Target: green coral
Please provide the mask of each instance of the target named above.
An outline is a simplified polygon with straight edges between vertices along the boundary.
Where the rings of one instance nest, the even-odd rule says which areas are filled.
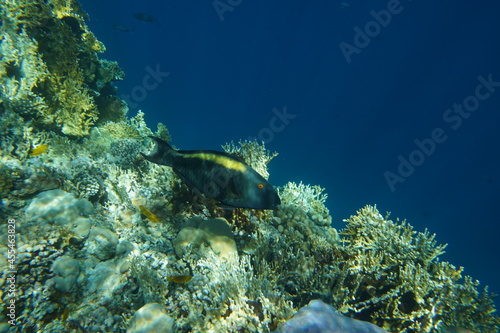
[[[1,39],[0,50],[2,57],[0,61],[0,109],[14,120],[20,117],[35,127],[54,130],[70,136],[80,137],[88,135],[91,128],[100,117],[116,119],[123,118],[126,111],[126,105],[118,103],[111,82],[122,78],[123,74],[116,63],[99,59],[97,54],[104,51],[104,47],[88,29],[84,21],[85,15],[76,1],[67,1],[53,0],[44,2],[23,0],[19,1],[0,0],[1,9],[0,16],[1,21],[0,32]],[[110,104],[110,99],[114,100],[116,107],[112,109],[104,107]],[[106,115],[110,113],[117,114],[112,116]]]

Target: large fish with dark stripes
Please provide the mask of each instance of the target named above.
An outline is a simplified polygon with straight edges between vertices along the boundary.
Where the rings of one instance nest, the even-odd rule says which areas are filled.
[[[280,199],[275,189],[270,183],[243,161],[236,156],[223,152],[208,150],[175,150],[166,142],[156,137],[151,137],[155,142],[155,148],[148,154],[142,154],[148,161],[158,164],[172,167],[175,172],[190,188],[218,201],[220,206],[225,208],[276,209],[280,203]]]

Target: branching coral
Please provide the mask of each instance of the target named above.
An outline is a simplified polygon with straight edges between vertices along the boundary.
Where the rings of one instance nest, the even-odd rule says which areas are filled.
[[[347,259],[340,267],[340,272],[334,292],[336,307],[342,312],[364,320],[368,320],[392,332],[435,332],[442,322],[482,332],[495,332],[500,321],[498,317],[487,316],[478,321],[478,312],[492,313],[494,309],[493,304],[487,293],[481,296],[476,289],[477,283],[467,276],[463,277],[461,268],[457,269],[449,263],[438,261],[437,257],[443,253],[444,245],[436,245],[434,238],[427,230],[423,233],[416,232],[406,223],[395,223],[382,217],[375,207],[367,206],[347,221],[348,225],[341,233],[346,244],[343,251]]]
[[[113,112],[123,118],[124,112],[117,110],[108,110],[102,102],[100,111],[97,106],[96,99],[106,100],[115,94],[110,81],[122,79],[123,73],[115,63],[98,59],[97,53],[104,52],[104,47],[88,29],[84,21],[85,14],[80,9],[78,3],[72,0],[64,1],[53,0],[44,2],[2,0],[0,16],[1,21],[0,32],[2,39],[0,46],[2,57],[0,61],[0,94],[1,106],[7,114],[17,114],[27,121],[32,121],[34,126],[56,130],[68,135],[79,137],[88,135],[90,129],[104,112]],[[125,104],[115,104],[119,108],[126,109]]]
[[[293,205],[301,208],[307,212],[312,210],[322,214],[328,215],[328,210],[325,205],[325,202],[328,197],[326,193],[324,193],[325,189],[315,185],[314,186],[306,185],[301,182],[297,184],[289,181],[286,185],[278,189],[279,194],[283,205]]]
[[[212,252],[207,252],[206,256],[192,263],[195,267],[195,276],[188,286],[188,290],[177,288],[170,293],[166,302],[166,306],[172,309],[179,319],[176,324],[183,330],[190,327],[196,331],[215,332],[235,332],[239,331],[262,332],[269,332],[271,328],[276,327],[276,315],[285,316],[284,309],[291,309],[286,301],[280,298],[278,291],[274,291],[267,280],[255,275],[248,256],[222,258]],[[287,313],[291,316],[291,310]],[[179,314],[185,312],[185,316]]]

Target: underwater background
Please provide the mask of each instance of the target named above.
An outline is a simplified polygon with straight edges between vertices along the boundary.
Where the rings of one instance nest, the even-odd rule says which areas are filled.
[[[0,332],[280,332],[327,331],[342,327],[348,332],[441,333],[498,333],[499,244],[497,240],[499,191],[500,22],[497,15],[500,5],[495,1],[425,3],[411,0],[361,1],[276,1],[216,0],[205,2],[148,0],[144,1],[0,0],[0,216],[4,222],[0,238]],[[180,150],[216,149],[225,153],[173,151],[167,143]]]
[[[206,2],[148,1],[81,2],[90,16],[89,27],[107,47],[104,57],[118,62],[126,73],[125,80],[117,83],[120,95],[132,94],[134,87],[141,86],[148,66],[170,74],[145,96],[137,91],[129,106],[131,115],[141,108],[148,124],[165,123],[169,129],[175,145],[181,149],[219,149],[223,143],[252,137],[264,140],[268,149],[280,153],[270,164],[270,181],[276,186],[291,181],[322,185],[329,195],[326,205],[330,210],[335,228],[344,227],[343,221],[362,205],[375,203],[381,212],[390,211],[392,217],[406,218],[419,232],[428,227],[440,243],[449,244],[443,257],[490,287],[490,292],[500,293],[499,231],[500,179],[500,86],[459,123],[442,119],[445,112],[474,94],[480,76],[500,83],[500,4],[495,1],[441,1],[437,2],[401,1],[386,27],[373,28],[373,36],[346,59],[339,44],[346,43],[355,47],[356,26],[362,30],[375,19],[371,12],[386,10],[391,1],[236,1]],[[406,159],[419,148],[414,141],[429,139],[436,128],[442,128],[447,140],[436,144],[435,151],[391,189],[384,172],[398,173],[399,155]],[[295,117],[277,131],[268,131],[276,110],[284,109]],[[146,22],[134,18],[135,13],[151,14],[158,21]],[[120,25],[134,31],[117,31],[112,25]]]

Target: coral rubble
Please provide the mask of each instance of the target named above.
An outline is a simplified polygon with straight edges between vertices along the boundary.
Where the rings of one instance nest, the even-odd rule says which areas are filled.
[[[1,122],[0,189],[3,220],[15,225],[15,260],[9,262],[6,255],[0,256],[0,282],[6,287],[12,268],[16,269],[15,297],[6,289],[0,290],[0,331],[91,332],[139,332],[152,330],[182,332],[273,332],[312,300],[321,300],[337,309],[344,316],[374,324],[388,332],[408,332],[437,333],[441,327],[457,327],[476,332],[497,333],[500,321],[487,288],[480,292],[476,281],[448,263],[438,260],[444,249],[428,231],[417,232],[406,222],[392,221],[382,216],[374,206],[366,206],[348,219],[345,227],[337,232],[325,203],[327,197],[322,187],[290,183],[278,189],[282,203],[275,212],[246,209],[222,210],[211,199],[194,195],[169,168],[145,162],[137,152],[148,150],[147,136],[154,135],[169,141],[167,128],[160,123],[155,133],[147,127],[142,111],[130,119],[125,117],[126,106],[116,97],[111,82],[123,76],[116,64],[98,58],[97,54],[104,49],[84,24],[84,14],[74,0],[23,1],[1,0],[0,110]],[[275,155],[255,141],[224,145],[224,150],[239,156],[267,179],[267,165]],[[0,247],[4,255],[9,250],[8,233],[1,232]],[[7,306],[13,302],[16,308],[13,325],[8,323],[10,311]]]

